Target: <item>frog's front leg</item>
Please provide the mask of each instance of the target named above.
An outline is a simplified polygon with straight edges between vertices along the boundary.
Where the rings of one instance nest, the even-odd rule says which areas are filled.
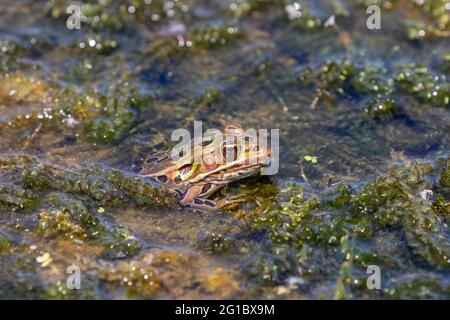
[[[179,202],[180,206],[196,209],[203,210],[208,209],[206,210],[211,210],[218,209],[215,202],[210,200],[199,197],[204,194],[204,187],[201,185],[195,185],[188,188],[182,196],[181,200]]]
[[[204,186],[193,186],[187,190],[179,202],[180,206],[191,208],[196,210],[203,211],[217,210],[227,206],[245,201],[245,198],[241,196],[237,196],[221,199],[216,202],[202,197],[200,196],[204,196]]]

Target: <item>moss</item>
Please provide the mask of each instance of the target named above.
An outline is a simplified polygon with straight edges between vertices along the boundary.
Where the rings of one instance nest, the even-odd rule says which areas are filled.
[[[36,196],[31,192],[19,186],[12,184],[0,183],[0,205],[10,208],[14,211],[21,211],[34,208],[38,204],[38,200]]]
[[[350,203],[351,197],[351,188],[350,188],[344,184],[340,183],[330,194],[329,198],[326,200],[328,200],[328,204],[336,208],[340,208],[344,207]]]
[[[386,295],[394,299],[440,299],[442,295],[446,296],[450,294],[450,288],[444,279],[424,274],[420,274],[418,275],[408,275],[397,278],[391,280],[388,287],[383,289]]]
[[[439,186],[442,188],[450,188],[450,165],[447,166],[447,167],[442,170],[440,175]]]
[[[295,260],[302,270],[302,278],[312,284],[325,275],[329,276],[341,270],[341,276],[337,279],[335,292],[337,298],[350,298],[362,287],[366,278],[365,271],[368,265],[377,264],[387,273],[404,271],[409,262],[419,266],[426,265],[441,269],[448,269],[450,265],[448,261],[450,244],[446,238],[445,215],[448,209],[441,196],[433,202],[422,198],[421,191],[435,188],[438,184],[440,173],[447,168],[425,162],[413,161],[402,166],[393,167],[386,175],[381,176],[361,187],[354,188],[341,184],[330,191],[319,195],[320,202],[314,198],[306,199],[304,189],[295,185],[283,191],[278,198],[278,203],[273,204],[253,221],[253,228],[259,232],[265,231],[273,252],[264,257],[252,258],[250,271],[270,280],[296,275],[295,268],[288,268],[276,259],[280,259],[285,263],[291,260],[289,250],[295,251]],[[399,248],[398,233],[403,234],[404,240]],[[275,270],[282,270],[282,276],[277,274]],[[281,246],[285,249],[281,251],[275,251]],[[340,250],[332,249],[340,246]]]
[[[161,286],[161,282],[158,277],[156,269],[146,263],[139,261],[135,261],[129,262],[121,261],[113,266],[108,266],[99,269],[98,273],[99,277],[104,284],[121,288],[125,290],[127,297],[134,298],[144,298],[153,297],[159,290]]]
[[[8,165],[18,172],[19,180],[26,188],[37,191],[60,190],[70,193],[84,194],[104,205],[117,205],[124,202],[131,202],[144,205],[157,206],[169,206],[174,204],[174,198],[168,192],[155,185],[148,183],[142,178],[135,175],[127,175],[118,170],[103,170],[97,167],[90,170],[86,169],[79,172],[72,170],[68,170],[61,167],[40,162],[36,158],[30,157],[6,157],[1,159],[4,165]]]
[[[227,11],[235,16],[240,17],[246,16],[256,11],[261,11],[267,8],[271,7],[275,4],[282,3],[281,1],[265,0],[241,0],[232,2],[227,8]]]
[[[74,42],[73,47],[77,50],[79,54],[87,54],[91,55],[96,54],[107,55],[112,53],[119,48],[119,44],[117,42],[114,38],[110,38],[99,33],[87,33],[78,38]]]
[[[213,26],[201,30],[197,30],[193,32],[187,36],[186,41],[192,40],[192,48],[206,49],[210,49],[222,46],[242,37],[243,35],[242,31],[238,27],[234,26],[225,26],[221,27],[217,26]]]
[[[445,238],[445,227],[442,223],[442,220],[428,207],[421,209],[416,208],[410,210],[403,220],[403,225],[406,238],[411,249],[418,257],[427,263],[435,267],[449,269],[450,267],[450,242],[446,236]]]
[[[117,188],[134,203],[141,205],[146,205],[159,207],[162,206],[173,206],[175,202],[174,197],[158,185],[156,186],[145,181],[145,179],[138,176],[128,175],[118,170],[112,169],[110,170],[106,170],[100,175],[106,179],[115,188]]]
[[[11,240],[7,235],[0,232],[0,256],[4,254],[9,254],[13,246],[13,244]]]
[[[297,77],[296,82],[302,86],[315,88],[319,95],[328,95],[332,94],[336,97],[357,98],[367,95],[384,94],[391,91],[391,87],[389,82],[382,77],[386,70],[369,67],[358,67],[353,63],[345,60],[343,61],[327,61],[323,63],[314,70],[307,68],[303,69]]]
[[[413,26],[408,29],[408,38],[412,40],[430,40],[442,38],[450,38],[450,15],[446,8],[447,2],[444,0],[433,0],[431,1],[426,1],[423,3],[416,3],[417,6],[421,12],[421,16],[413,21]]]
[[[81,6],[82,22],[81,24],[93,30],[115,30],[119,31],[136,28],[138,24],[144,24],[148,27],[148,25],[156,27],[172,18],[179,18],[190,14],[186,5],[176,1],[172,7],[167,6],[163,0],[144,1],[140,0],[120,0],[118,1],[108,0],[100,2],[92,1],[85,3]],[[73,3],[67,0],[49,0],[46,7],[46,11],[49,16],[55,19],[62,19],[66,20],[69,16],[66,12],[66,8]],[[130,11],[131,6],[135,9]]]
[[[0,80],[0,99],[6,103],[33,103],[39,102],[43,103],[48,102],[51,98],[51,93],[53,92],[54,88],[41,79],[27,75],[24,75],[20,73],[14,73],[16,74],[6,76]]]
[[[396,0],[358,0],[358,3],[362,6],[366,8],[370,5],[375,4],[376,4],[385,9],[390,9],[394,8],[394,4],[395,5],[400,1]]]
[[[263,284],[279,284],[284,282],[290,274],[292,274],[295,265],[291,262],[287,260],[285,255],[276,255],[260,254],[247,260],[244,264],[244,272],[249,276],[255,280]]]
[[[73,239],[87,239],[98,238],[101,234],[105,232],[105,229],[100,223],[97,217],[84,203],[89,201],[82,201],[62,193],[51,193],[48,198],[49,207],[42,210],[39,214],[39,222],[36,231],[46,237],[54,237],[60,235],[66,238]]]
[[[316,30],[324,26],[325,21],[311,13],[311,11],[307,3],[303,2],[299,3],[298,1],[294,3],[288,4],[284,7],[285,11],[285,16],[292,26],[308,31],[312,30]]]
[[[98,117],[89,119],[86,123],[85,128],[89,137],[95,142],[103,144],[110,144],[116,142],[125,136],[136,123],[141,109],[148,106],[149,100],[139,97],[136,88],[126,82],[109,86],[106,93],[100,97],[101,112]]]
[[[340,300],[349,299],[352,297],[351,292],[349,289],[348,284],[350,282],[351,278],[349,274],[350,263],[348,261],[344,261],[339,271],[339,277],[337,278],[335,290],[334,298]]]
[[[223,299],[230,298],[238,292],[240,288],[239,283],[235,280],[230,271],[222,268],[216,268],[202,280],[202,288],[206,293],[210,294],[214,294]]]
[[[86,138],[96,144],[113,144],[122,139],[138,121],[141,113],[149,110],[152,101],[151,97],[142,95],[137,87],[126,81],[113,81],[102,93],[95,89],[87,88],[80,91],[74,87],[60,88],[45,84],[42,80],[26,77],[22,74],[0,80],[0,98],[15,104],[37,104],[38,107],[27,108],[27,112],[18,112],[8,119],[8,125],[13,128],[35,127],[39,124],[46,126],[51,129],[76,134],[82,138]]]
[[[201,233],[199,237],[199,244],[200,248],[201,248],[207,252],[214,253],[219,253],[227,251],[233,246],[233,242],[228,236],[218,233],[206,231]]]
[[[354,212],[360,215],[369,215],[379,220],[379,223],[383,225],[388,224],[394,225],[399,222],[399,218],[397,214],[393,214],[397,204],[408,200],[408,196],[402,187],[401,182],[397,179],[389,177],[382,177],[375,181],[370,183],[364,187],[363,191],[352,198],[352,208]],[[386,206],[389,210],[383,210]]]
[[[210,50],[222,47],[236,42],[244,37],[244,32],[238,27],[233,25],[225,26],[214,25],[206,27],[194,29],[184,35],[180,35],[166,39],[159,39],[151,44],[149,50],[155,58],[167,59],[173,55],[191,52],[196,53],[203,50]]]
[[[450,54],[444,54],[441,58],[437,67],[439,70],[448,76],[450,76]]]
[[[109,235],[110,239],[101,241],[105,243],[106,247],[102,253],[102,257],[106,259],[122,259],[128,257],[134,256],[139,252],[140,248],[140,244],[138,240],[134,237],[131,230],[125,226],[120,225],[114,226]]]
[[[429,69],[422,65],[417,63],[414,63],[402,66],[400,71],[395,78],[395,87],[401,92],[410,94],[420,101],[429,103],[429,104],[437,106],[444,106],[448,107],[450,104],[450,87],[448,82],[445,77],[438,75],[434,75]]]
[[[319,96],[333,100],[337,97],[356,98],[367,96],[371,97],[366,110],[370,118],[379,118],[394,115],[399,112],[399,103],[394,97],[402,95],[409,95],[420,101],[435,106],[448,107],[450,103],[450,88],[444,75],[435,74],[422,65],[416,63],[400,65],[396,74],[392,78],[386,74],[386,70],[369,67],[358,67],[347,61],[327,61],[321,65],[314,71],[309,68],[302,69],[295,81],[303,87],[315,88]],[[379,109],[380,105],[384,107]]]
[[[446,201],[446,199],[442,196],[437,196],[434,201],[432,207],[434,211],[435,211],[437,215],[443,217],[447,224],[450,222],[450,201]]]
[[[366,111],[367,115],[372,119],[381,119],[388,118],[394,116],[399,113],[399,107],[400,109],[398,102],[394,98],[390,97],[381,96],[377,96],[371,100],[368,104]]]

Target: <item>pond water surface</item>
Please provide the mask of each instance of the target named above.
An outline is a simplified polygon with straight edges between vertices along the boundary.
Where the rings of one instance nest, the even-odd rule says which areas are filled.
[[[450,3],[445,0],[418,1],[406,0],[331,0],[327,1],[287,0],[97,0],[77,2],[83,15],[79,30],[68,30],[66,8],[75,2],[59,0],[43,1],[0,1],[0,298],[93,298],[215,299],[226,298],[329,299],[450,298],[450,83]],[[181,210],[169,193],[150,186],[136,174],[147,155],[171,148],[170,132],[180,127],[192,131],[194,120],[202,121],[204,129],[221,128],[232,121],[248,128],[280,129],[280,166],[278,174],[239,181],[219,191],[219,196],[240,195],[247,201],[212,213]],[[368,30],[366,8],[375,2],[381,8],[381,29]],[[367,267],[375,265],[381,270],[381,290],[367,289]],[[70,290],[66,282],[74,269],[81,272],[81,290]]]

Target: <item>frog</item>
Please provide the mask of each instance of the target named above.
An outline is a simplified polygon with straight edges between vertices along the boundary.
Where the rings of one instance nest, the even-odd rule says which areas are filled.
[[[173,149],[152,155],[145,160],[139,173],[140,176],[159,182],[164,187],[178,196],[178,204],[183,208],[189,208],[201,211],[217,210],[243,200],[238,196],[225,198],[217,201],[211,200],[211,196],[220,189],[232,183],[259,174],[262,167],[269,165],[271,157],[271,148],[266,145],[260,145],[256,136],[244,132],[243,128],[238,124],[226,124],[222,132],[218,130],[214,133],[205,135],[200,138],[195,138],[180,146],[178,150],[186,150],[179,153],[177,158],[173,156]]]

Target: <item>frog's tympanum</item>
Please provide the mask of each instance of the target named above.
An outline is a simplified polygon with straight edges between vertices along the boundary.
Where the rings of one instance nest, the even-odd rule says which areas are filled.
[[[232,203],[234,199],[222,199],[216,202],[208,199],[214,192],[228,184],[258,173],[261,168],[269,163],[271,151],[269,147],[258,143],[257,137],[245,133],[241,126],[233,124],[226,126],[224,132],[217,131],[213,134],[206,135],[198,139],[193,139],[182,147],[177,148],[180,152],[176,153],[177,157],[173,156],[173,150],[160,155],[151,157],[144,162],[140,175],[151,178],[160,182],[167,188],[176,192],[180,198],[179,204],[184,207],[190,207],[196,209],[213,209],[222,207]]]

